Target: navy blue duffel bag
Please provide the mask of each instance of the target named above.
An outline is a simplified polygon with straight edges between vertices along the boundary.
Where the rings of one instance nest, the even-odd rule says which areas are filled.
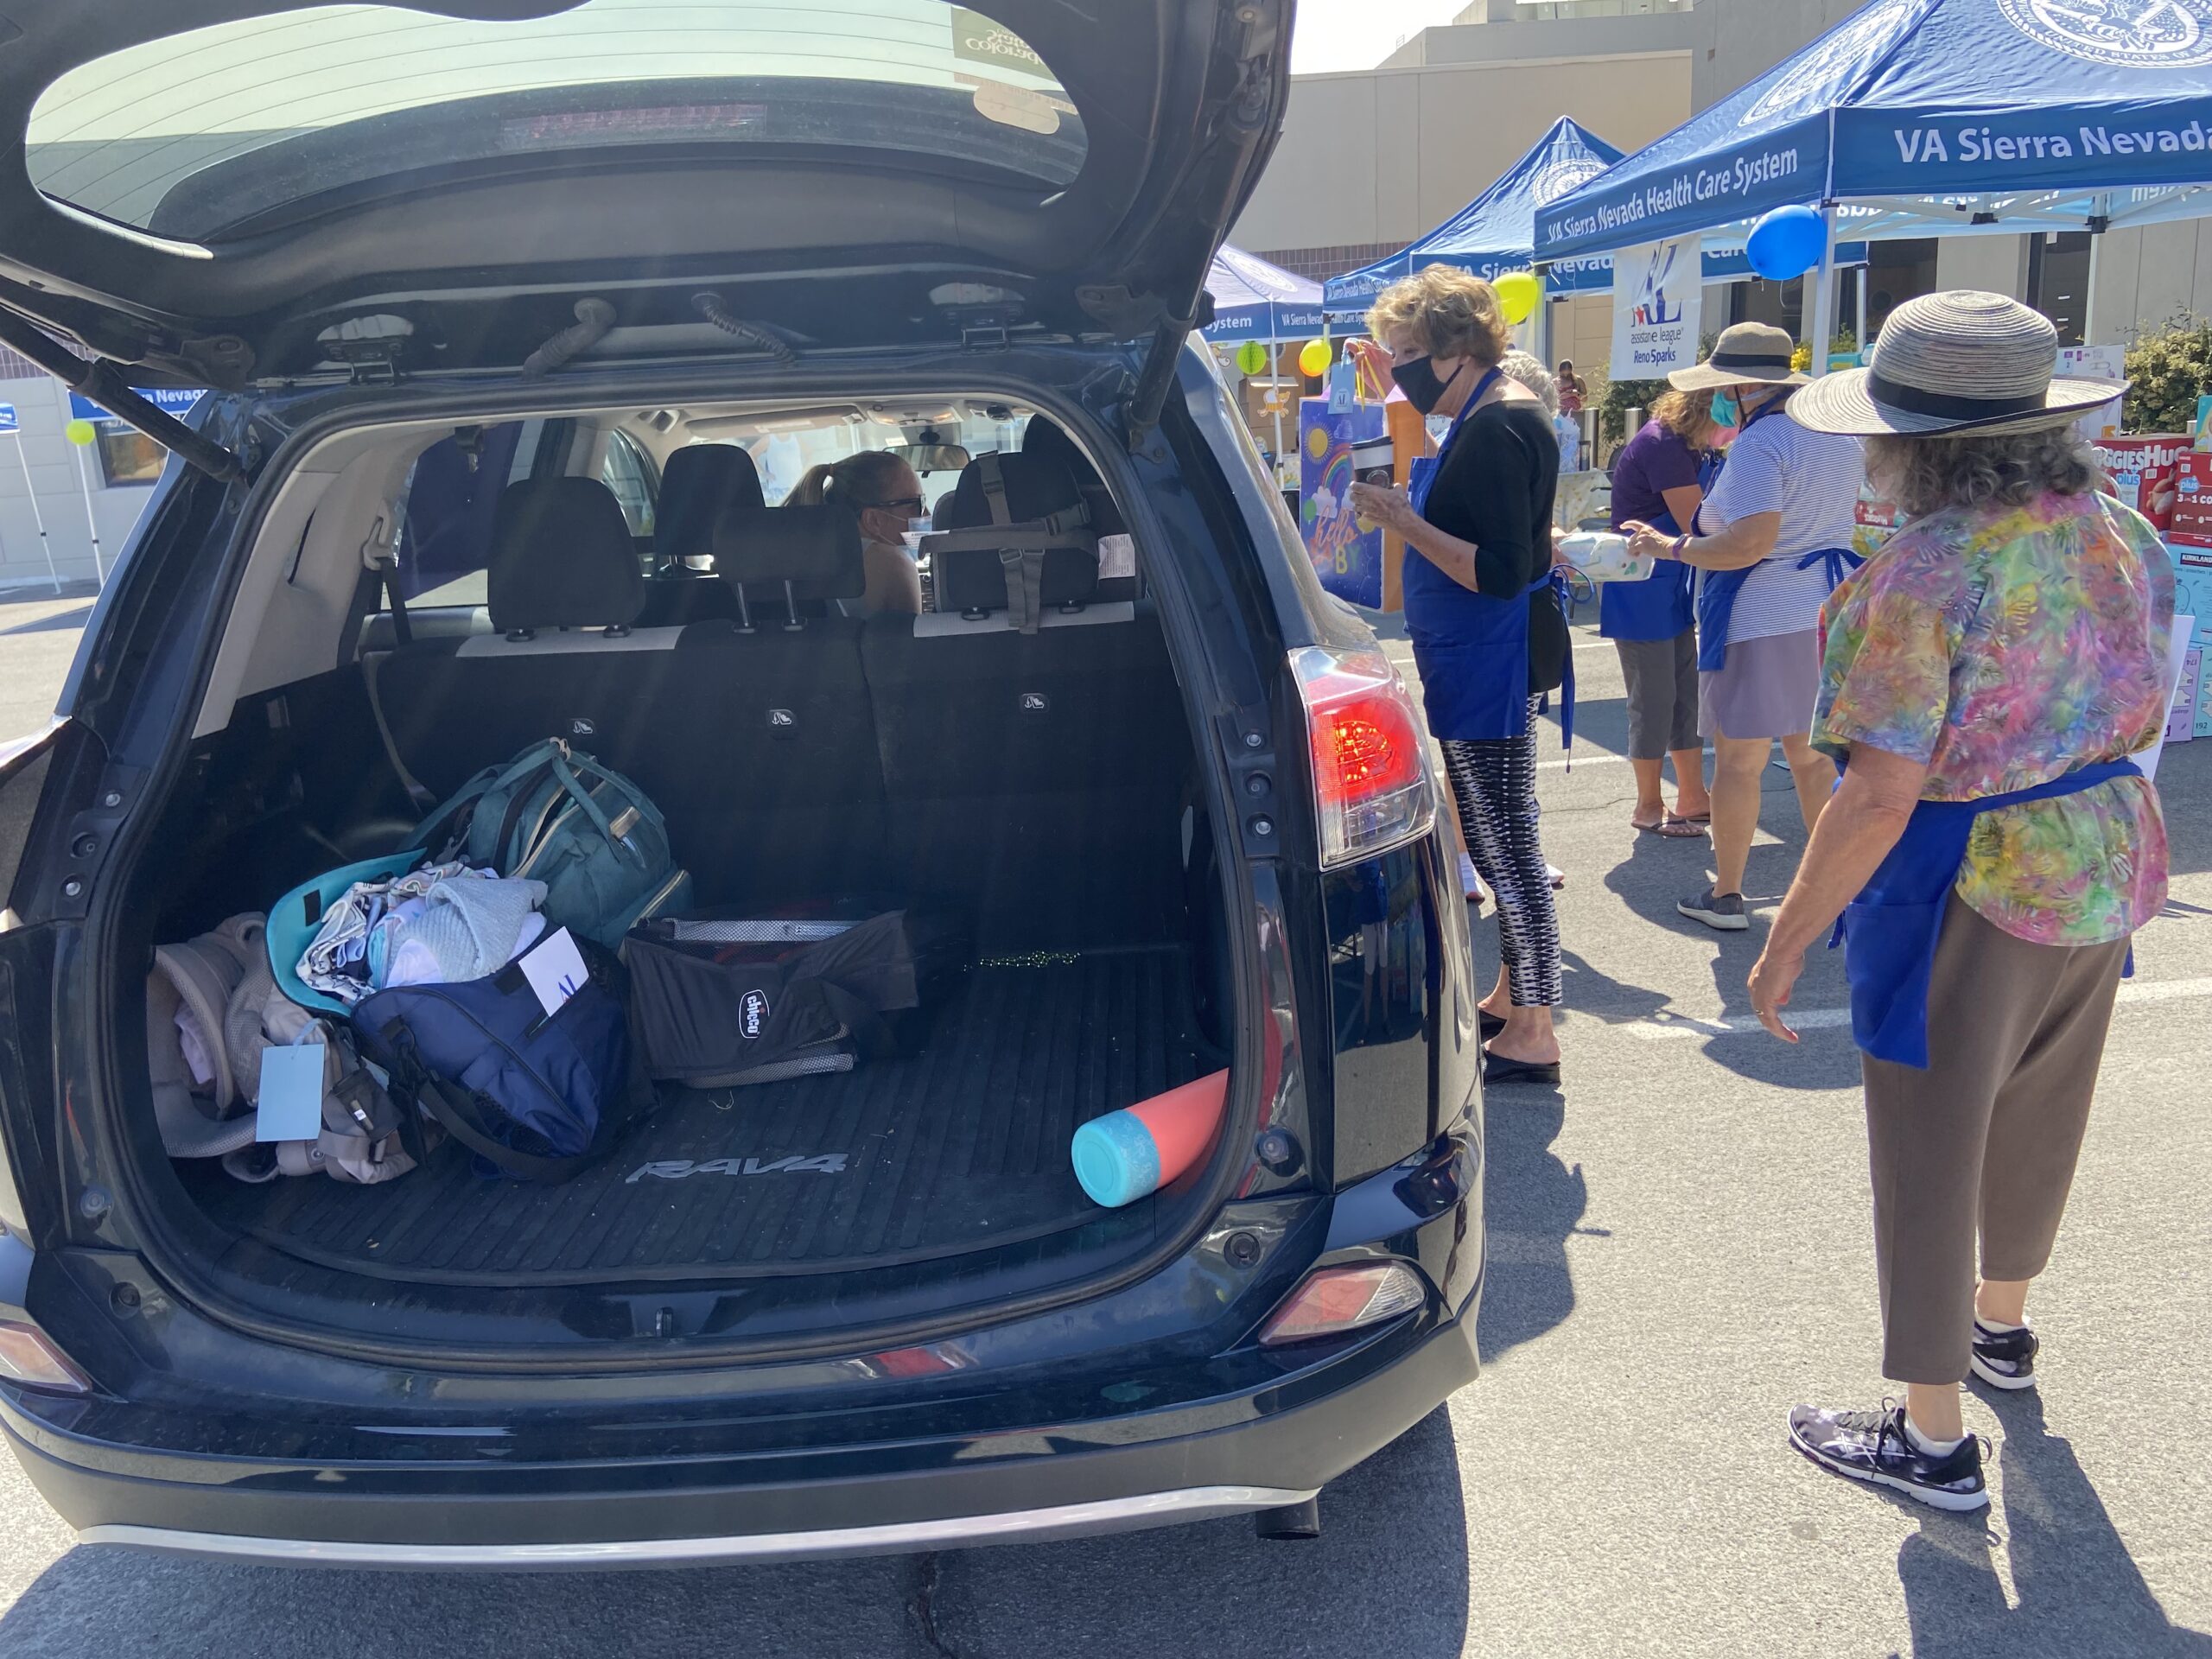
[[[651,1099],[651,1087],[637,1061],[625,1014],[620,965],[612,954],[580,941],[590,977],[550,1016],[517,964],[479,981],[391,988],[366,997],[352,1010],[351,1020],[361,1054],[390,1073],[389,1094],[404,1110],[409,1101],[499,1173],[521,1179],[558,1183],[581,1172],[608,1148],[628,1119]]]

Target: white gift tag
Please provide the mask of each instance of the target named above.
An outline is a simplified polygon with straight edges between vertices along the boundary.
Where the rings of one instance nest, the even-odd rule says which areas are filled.
[[[556,931],[519,959],[519,966],[548,1017],[555,1014],[586,983],[589,975],[575,940],[565,927]]]

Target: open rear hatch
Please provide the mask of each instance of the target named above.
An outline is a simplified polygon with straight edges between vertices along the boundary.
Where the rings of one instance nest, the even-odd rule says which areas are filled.
[[[867,335],[872,344],[1026,325],[1130,338],[1188,327],[1215,248],[1271,150],[1286,96],[1290,0],[995,0],[984,10],[935,0],[831,0],[803,9],[763,0],[426,0],[402,5],[302,6],[283,0],[85,0],[0,21],[0,115],[16,154],[0,167],[0,304],[152,379],[222,388],[373,362],[378,372],[519,367],[559,332],[630,357],[732,349],[732,336],[776,351]],[[741,329],[763,315],[778,319],[768,342]]]

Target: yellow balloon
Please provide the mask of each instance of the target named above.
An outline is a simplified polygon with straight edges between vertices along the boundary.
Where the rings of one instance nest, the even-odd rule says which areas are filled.
[[[1500,276],[1493,283],[1506,323],[1516,326],[1529,318],[1535,309],[1541,296],[1539,280],[1531,271],[1516,271]]]
[[[1298,361],[1301,372],[1307,377],[1318,378],[1326,372],[1332,361],[1330,343],[1325,340],[1315,340],[1306,343],[1300,350]]]
[[[68,421],[64,432],[69,442],[79,446],[90,446],[97,441],[97,431],[93,423],[79,418]]]

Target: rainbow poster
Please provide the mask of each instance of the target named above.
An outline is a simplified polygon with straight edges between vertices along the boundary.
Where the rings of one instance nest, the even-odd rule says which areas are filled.
[[[1379,609],[1382,595],[1382,534],[1380,529],[1363,531],[1351,512],[1349,487],[1353,480],[1351,445],[1384,434],[1386,413],[1380,404],[1360,404],[1342,413],[1331,413],[1326,397],[1301,399],[1300,409],[1300,522],[1305,545],[1324,588],[1349,602]]]

